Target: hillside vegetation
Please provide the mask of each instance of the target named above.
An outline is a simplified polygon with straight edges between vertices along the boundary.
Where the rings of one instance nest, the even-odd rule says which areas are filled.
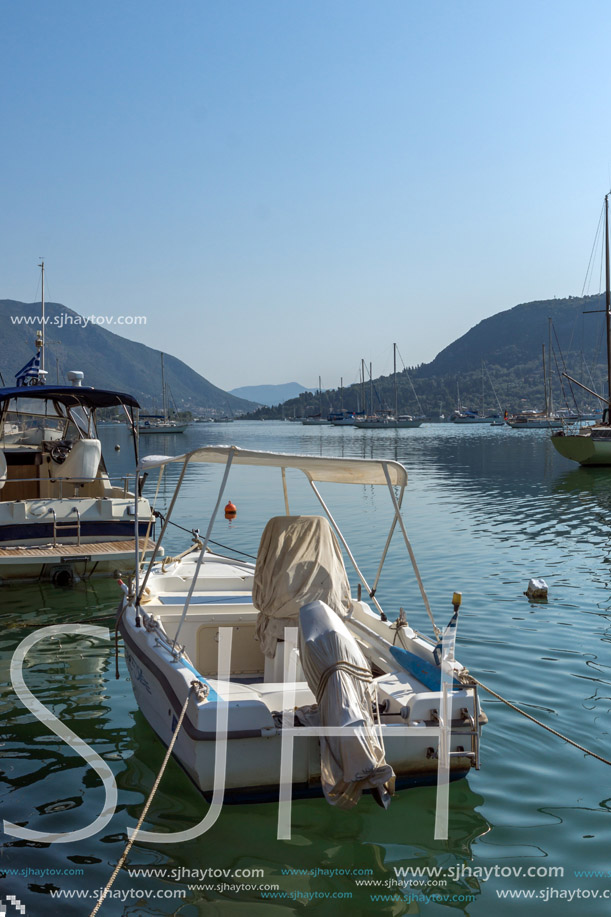
[[[465,408],[488,412],[502,410],[513,412],[530,408],[544,409],[542,345],[546,347],[546,361],[549,367],[550,317],[552,321],[552,394],[554,407],[581,405],[598,406],[599,402],[559,377],[563,368],[575,378],[602,394],[606,393],[605,315],[596,313],[604,308],[603,294],[586,297],[573,297],[522,304],[485,319],[440,352],[433,361],[397,372],[399,411],[435,417],[451,413],[460,403]],[[347,388],[323,392],[323,412],[341,409],[358,410],[365,401],[365,410],[394,407],[394,385],[392,374]],[[317,413],[319,409],[319,393],[309,392],[287,402],[279,409],[262,409],[253,416],[288,417]],[[395,329],[395,338],[400,345],[400,331]]]

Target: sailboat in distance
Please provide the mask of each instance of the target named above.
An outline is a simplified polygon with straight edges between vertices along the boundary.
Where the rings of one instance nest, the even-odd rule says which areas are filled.
[[[607,375],[607,395],[603,396],[595,392],[565,373],[565,377],[601,401],[605,406],[602,415],[602,421],[591,426],[581,428],[577,433],[566,433],[562,431],[552,434],[552,443],[560,454],[583,465],[611,465],[611,427],[610,420],[611,398],[611,284],[609,242],[609,194],[606,194],[604,203],[605,223],[605,252],[606,286],[605,310],[606,320]]]
[[[168,402],[167,388],[165,380],[164,359],[164,355],[162,351],[161,356],[161,376],[162,398],[162,414],[140,414],[138,428],[139,434],[151,434],[155,433],[176,434],[184,432],[188,424],[186,423],[180,423],[170,417]]]

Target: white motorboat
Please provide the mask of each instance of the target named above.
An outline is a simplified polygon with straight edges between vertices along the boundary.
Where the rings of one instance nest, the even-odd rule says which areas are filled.
[[[526,411],[505,420],[512,429],[522,430],[545,429],[561,429],[563,426],[563,420],[559,418],[554,414],[551,415],[544,412]]]
[[[72,385],[26,384],[0,389],[0,582],[38,578],[69,584],[74,577],[133,570],[136,526],[140,537],[139,551],[146,551],[153,521],[149,502],[141,496],[135,501],[127,476],[113,484],[107,473],[96,428],[96,411],[102,408],[119,407],[124,409],[131,431],[135,450],[134,469],[138,458],[134,413],[139,403],[129,394],[81,386],[82,372],[69,373]]]
[[[454,615],[444,635],[436,625],[416,566],[400,509],[407,480],[407,470],[395,461],[315,457],[250,451],[233,446],[208,446],[175,458],[154,456],[141,460],[141,470],[163,469],[171,462],[182,464],[178,484],[156,545],[160,547],[189,464],[196,462],[225,464],[222,485],[204,538],[182,555],[156,563],[154,553],[147,571],[121,587],[126,594],[117,617],[134,694],[144,716],[166,746],[175,741],[173,753],[197,788],[214,802],[269,800],[324,792],[328,801],[346,809],[366,790],[387,806],[396,779],[397,786],[435,783],[440,774],[455,780],[479,765],[479,732],[486,718],[479,705],[475,683],[454,659],[453,646],[460,596],[454,595]],[[208,545],[231,466],[246,465],[279,469],[287,515],[273,517],[265,525],[255,565],[209,552]],[[386,486],[394,513],[374,584],[370,586],[319,490],[319,483]],[[435,635],[431,640],[409,626],[402,609],[385,614],[375,594],[392,536],[397,528],[403,537]],[[289,505],[288,485],[296,471],[302,472],[321,504],[322,516],[295,515]],[[359,583],[353,598],[344,564],[345,554]],[[225,773],[218,774],[219,761],[225,755]],[[182,712],[184,724],[174,737]],[[370,599],[361,601],[361,589]]]

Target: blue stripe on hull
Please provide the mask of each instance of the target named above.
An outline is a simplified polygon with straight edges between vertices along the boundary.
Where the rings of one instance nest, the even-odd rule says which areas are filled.
[[[21,543],[35,539],[43,539],[49,541],[53,540],[53,523],[39,523],[35,524],[24,524],[4,526],[0,526],[0,544],[11,541]],[[134,537],[134,522],[80,522],[81,538],[110,537],[122,540]],[[62,543],[76,538],[76,522],[73,531],[60,528],[58,541]],[[139,527],[139,537],[145,537],[148,522],[140,522]]]

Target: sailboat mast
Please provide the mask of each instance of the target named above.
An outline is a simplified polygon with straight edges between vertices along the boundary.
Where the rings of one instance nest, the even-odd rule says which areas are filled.
[[[545,415],[548,416],[549,414],[548,395],[548,391],[546,373],[545,345],[543,342],[542,347],[543,376],[544,389],[545,407]]]
[[[162,407],[164,418],[167,422],[168,418],[167,399],[165,382],[164,365],[164,356],[162,351],[161,356],[161,368],[162,390]]]
[[[393,345],[393,354],[394,376],[394,412],[395,420],[399,419],[398,418],[398,393],[397,388],[396,365],[396,352],[397,346],[395,342]]]
[[[609,248],[609,220],[608,203],[609,193],[605,197],[605,254],[606,276],[606,319],[607,341],[607,361],[608,375],[607,382],[608,386],[607,397],[607,422],[611,422],[611,282]]]
[[[40,368],[42,373],[44,373],[45,367],[44,341],[45,333],[45,311],[44,288],[44,259],[39,266],[41,269],[41,316],[42,320],[41,325],[41,333],[40,340],[41,344],[40,348],[41,354],[41,364]]]
[[[553,412],[552,378],[552,317],[548,316],[549,330],[548,362],[548,381],[549,393],[548,406],[550,416]]]
[[[483,417],[485,416],[484,405],[484,362],[482,358],[481,365],[481,416]]]
[[[362,357],[361,364],[361,410],[365,413],[365,363]]]

